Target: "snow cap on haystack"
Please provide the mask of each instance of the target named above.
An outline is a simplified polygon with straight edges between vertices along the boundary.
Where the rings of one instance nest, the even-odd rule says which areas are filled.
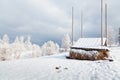
[[[83,48],[97,48],[101,47],[101,38],[82,38],[78,39],[79,40],[75,43],[76,44],[71,47],[76,47],[80,48],[78,47]],[[106,42],[106,38],[103,38],[103,44],[105,47]]]

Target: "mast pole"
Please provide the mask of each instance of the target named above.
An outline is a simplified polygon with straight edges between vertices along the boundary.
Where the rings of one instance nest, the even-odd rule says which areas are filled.
[[[105,30],[106,34],[106,47],[108,44],[108,17],[107,13],[108,15],[107,10],[107,2],[105,5],[105,20],[106,32]]]
[[[83,38],[83,12],[81,12],[81,38]]]
[[[101,0],[101,46],[103,46],[103,0]]]
[[[118,38],[119,42],[119,47],[120,45],[120,26],[119,29],[119,40]]]
[[[74,25],[74,7],[72,7],[72,46],[73,46],[74,34],[74,27],[73,29]]]

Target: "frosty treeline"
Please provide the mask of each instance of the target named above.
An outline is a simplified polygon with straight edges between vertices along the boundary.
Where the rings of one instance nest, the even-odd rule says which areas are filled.
[[[43,46],[40,46],[36,44],[32,44],[30,40],[31,40],[31,38],[29,35],[26,40],[25,40],[23,36],[19,37],[16,37],[14,41],[15,42],[10,43],[9,40],[9,39],[8,35],[5,34],[1,40],[0,38],[0,60],[7,60],[18,59],[25,58],[34,57],[38,57],[46,55],[50,55],[59,53],[59,46],[58,44],[53,42],[54,41],[49,41],[43,44]]]

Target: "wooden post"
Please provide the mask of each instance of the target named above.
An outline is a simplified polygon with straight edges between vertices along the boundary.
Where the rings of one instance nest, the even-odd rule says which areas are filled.
[[[120,45],[120,27],[119,29],[119,47]]]
[[[108,22],[107,17],[108,19],[107,14],[107,4],[105,4],[105,24],[106,30],[105,28],[106,36],[106,47],[108,44]]]
[[[101,0],[101,46],[103,46],[103,0]]]
[[[74,27],[73,29],[74,25],[74,7],[72,7],[72,45],[73,47],[74,35]]]
[[[81,12],[81,38],[83,38],[83,12]]]

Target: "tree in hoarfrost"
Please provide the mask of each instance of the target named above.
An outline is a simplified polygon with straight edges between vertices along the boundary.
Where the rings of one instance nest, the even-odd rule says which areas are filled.
[[[115,33],[111,26],[110,26],[108,30],[108,45],[111,46],[115,43]]]
[[[26,42],[25,40],[25,45],[27,50],[32,50],[32,47],[31,38],[32,37],[28,36]]]
[[[42,56],[42,52],[40,47],[38,45],[34,44],[33,43],[32,50],[32,57],[38,57]]]
[[[17,36],[14,41],[15,45],[16,44],[20,43],[18,36]]]
[[[68,34],[67,34],[65,35],[64,36],[62,40],[62,48],[64,48],[66,52],[70,47],[70,38]]]
[[[56,42],[55,47],[56,53],[60,53],[59,52],[60,47],[59,46]]]
[[[9,38],[7,34],[6,33],[3,37],[2,42],[4,44],[9,44]]]
[[[0,50],[0,60],[7,60],[11,59],[12,53],[12,52],[9,42],[9,38],[7,34],[5,34],[2,39],[1,41]]]
[[[59,53],[59,45],[58,44],[53,42],[54,41],[47,41],[49,42],[45,43],[44,44],[42,47],[42,51],[43,55],[52,55],[58,53]]]
[[[11,45],[12,50],[13,54],[13,58],[15,59],[19,59],[21,54],[21,45],[23,44],[21,44],[18,36],[17,36],[14,41]]]
[[[31,45],[31,38],[32,37],[28,36],[26,41],[24,42],[28,45]]]

